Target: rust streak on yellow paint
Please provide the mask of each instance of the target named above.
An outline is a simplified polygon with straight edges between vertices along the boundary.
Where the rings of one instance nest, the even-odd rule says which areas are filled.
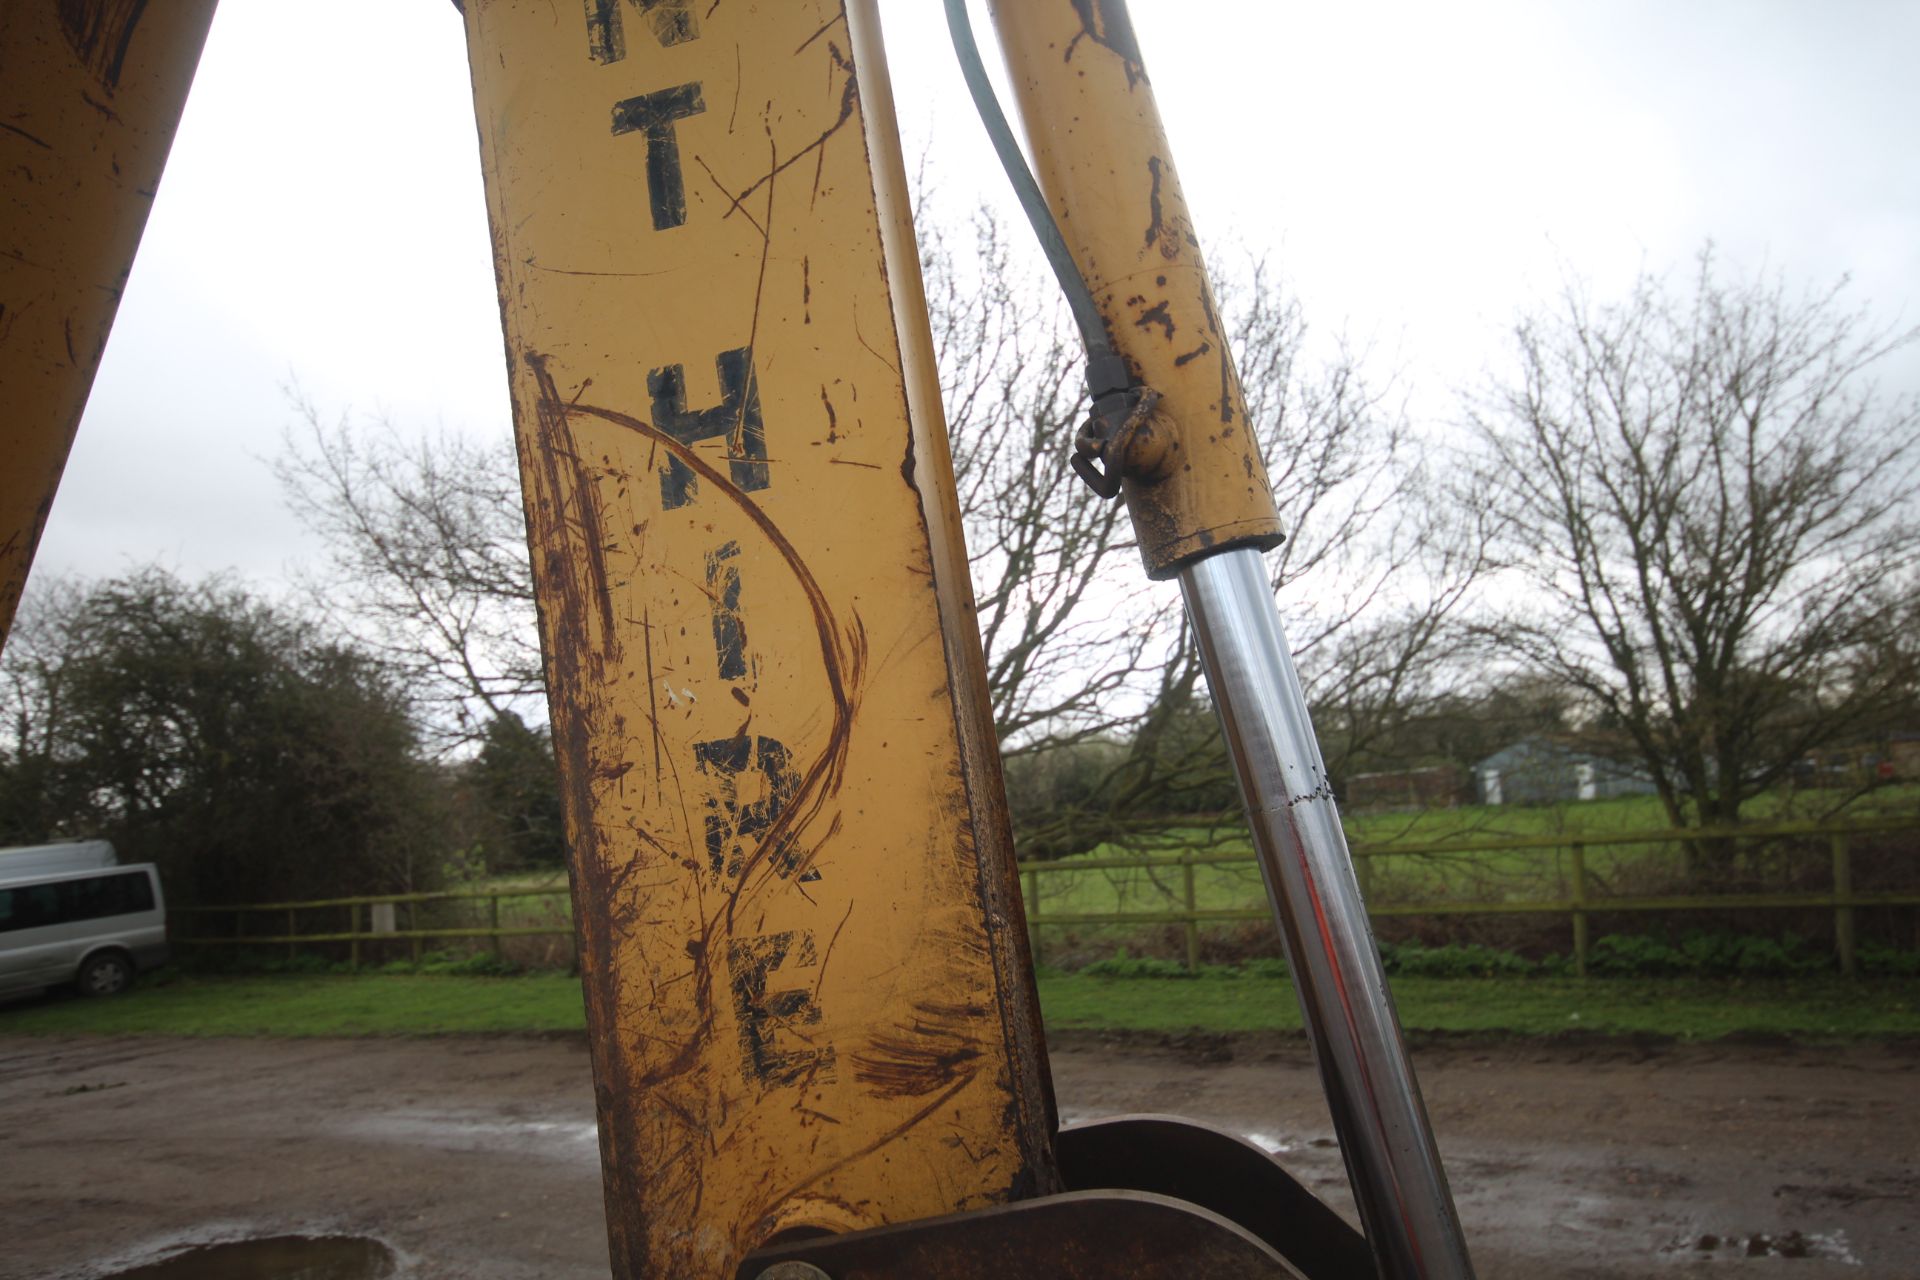
[[[598,1097],[612,1255],[618,1276],[721,1276],[770,1235],[799,1226],[847,1231],[1053,1191],[1045,1068],[979,649],[872,6],[808,0],[636,6],[628,0],[467,0],[466,21],[568,827]]]
[[[989,0],[1019,111],[1033,151],[1037,176],[1120,353],[1138,379],[1161,396],[1150,422],[1146,474],[1129,474],[1123,489],[1148,575],[1166,579],[1197,557],[1231,546],[1272,547],[1282,539],[1271,488],[1194,230],[1125,5],[1117,0]]]

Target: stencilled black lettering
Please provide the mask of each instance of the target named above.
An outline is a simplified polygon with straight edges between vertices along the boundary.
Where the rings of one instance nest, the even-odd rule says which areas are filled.
[[[647,22],[656,40],[664,47],[696,40],[700,35],[699,21],[692,0],[624,0],[627,5],[637,10]],[[625,59],[627,50],[621,0],[585,0],[585,15],[590,55],[599,63],[608,64]]]
[[[707,781],[704,823],[705,865],[694,874],[736,881],[746,873],[749,856],[784,880],[818,882],[818,869],[800,870],[802,852],[790,833],[768,841],[802,786],[788,747],[776,738],[748,732],[752,712],[734,736],[692,744],[696,770]],[[814,935],[807,930],[733,938],[726,946],[730,993],[738,1024],[744,1075],[765,1088],[833,1079],[837,1051],[808,1030],[822,1022],[812,977],[800,980],[793,971],[819,968]],[[718,404],[690,410],[684,365],[651,368],[647,381],[654,427],[688,447],[724,438],[731,483],[742,491],[764,490],[771,474],[751,346],[722,352],[713,358],[721,393]],[[707,112],[700,81],[692,81],[617,101],[611,111],[612,135],[641,134],[651,227],[658,232],[686,225],[688,205],[678,123]],[[619,62],[628,57],[628,17],[644,19],[657,45],[667,48],[701,38],[701,19],[694,0],[583,0],[589,55],[601,65]],[[741,545],[729,539],[705,554],[705,572],[718,674],[741,705],[752,707],[745,681],[751,672],[742,604]],[[697,475],[677,456],[669,456],[660,477],[663,505],[670,510],[687,505],[697,495]]]
[[[788,750],[782,742],[765,736],[742,734],[734,737],[693,744],[698,772],[715,779],[715,793],[706,801],[705,836],[709,870],[717,877],[738,877],[744,871],[746,853],[769,832],[797,791],[801,779],[792,766]],[[787,840],[768,851],[768,862],[782,878],[790,876],[798,864],[798,854]],[[743,804],[740,799],[740,779],[751,771],[765,779],[761,798]],[[810,870],[799,878],[804,882],[820,879],[817,870]]]
[[[712,629],[720,678],[732,680],[745,678],[747,671],[745,653],[745,625],[740,615],[741,583],[737,561],[740,554],[739,544],[731,540],[706,556],[706,578],[708,591],[712,601]]]
[[[720,353],[715,362],[722,393],[720,404],[697,411],[688,411],[684,366],[670,365],[650,371],[648,378],[654,426],[689,446],[714,438],[727,439],[730,476],[735,485],[746,492],[767,489],[770,479],[763,422],[750,347]],[[663,505],[670,510],[688,504],[696,490],[696,476],[679,458],[670,458],[661,479]]]
[[[646,177],[652,224],[657,231],[682,226],[686,219],[686,199],[676,122],[706,111],[699,82],[693,82],[616,102],[612,111],[612,132],[616,135],[638,132],[644,136]]]
[[[727,948],[730,984],[739,1030],[746,1078],[771,1086],[795,1084],[809,1078],[831,1080],[837,1057],[832,1044],[781,1048],[781,1041],[808,1040],[804,1029],[819,1024],[822,1014],[808,986],[768,991],[771,974],[783,968],[811,968],[818,964],[813,934],[806,931],[786,931],[732,941]]]

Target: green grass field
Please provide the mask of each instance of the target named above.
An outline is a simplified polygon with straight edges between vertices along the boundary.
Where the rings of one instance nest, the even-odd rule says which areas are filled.
[[[144,984],[122,998],[98,1001],[52,997],[0,1007],[0,1033],[53,1034],[65,1033],[210,1036],[347,1036],[470,1032],[532,1033],[583,1029],[584,1011],[579,979],[562,973],[506,978],[478,978],[443,975],[377,974],[373,975],[284,975],[249,977],[181,977]]]
[[[1377,905],[1440,900],[1513,901],[1564,897],[1571,870],[1568,843],[1666,828],[1666,817],[1655,797],[1642,796],[1555,806],[1477,806],[1349,817],[1345,821],[1349,842],[1378,852],[1397,846],[1459,843],[1461,851],[1368,857],[1369,901]],[[1236,829],[1178,831],[1127,847],[1108,845],[1052,863],[1037,874],[1038,915],[1165,912],[1184,909],[1185,879],[1181,868],[1077,868],[1081,862],[1145,856],[1177,856],[1191,849],[1211,854],[1251,854],[1244,832]],[[1584,863],[1597,891],[1638,891],[1660,883],[1679,868],[1680,846],[1672,842],[1589,846]],[[1200,910],[1256,910],[1264,907],[1264,891],[1257,869],[1249,862],[1195,867],[1195,906]],[[1770,795],[1749,802],[1747,818],[1752,823],[1819,820],[1828,816],[1834,793],[1815,792],[1790,800]],[[1842,820],[1920,813],[1920,785],[1882,787],[1845,808]],[[1562,842],[1549,849],[1473,850],[1472,842],[1550,838]],[[1084,931],[1094,937],[1123,937],[1126,926],[1093,926]],[[1824,866],[1826,851],[1815,842],[1803,855]]]
[[[0,1010],[0,1027],[27,1030],[94,1029],[193,1034],[338,1034],[561,1029],[581,1025],[577,991],[570,979],[378,972],[412,953],[410,943],[398,939],[362,944],[362,960],[373,972],[359,979],[287,974],[220,985],[185,977],[147,991],[124,1009],[52,1003]],[[1698,982],[1669,978],[1588,985],[1403,975],[1394,982],[1409,1025],[1420,1029],[1540,1034],[1568,1027],[1706,1037],[1752,1028],[1798,1034],[1913,1034],[1911,993],[1882,978],[1861,985]],[[1491,807],[1361,816],[1347,822],[1351,841],[1373,848],[1457,841],[1464,851],[1370,858],[1369,903],[1552,900],[1566,897],[1572,840],[1659,828],[1663,816],[1652,797],[1635,797],[1558,807]],[[1288,1029],[1297,1017],[1290,992],[1253,999],[1262,979],[1154,983],[1065,973],[1041,979],[1047,1015],[1057,1026],[1167,1030]],[[1185,906],[1184,867],[1099,868],[1080,863],[1148,854],[1248,852],[1243,832],[1188,830],[1127,848],[1105,846],[1055,864],[1022,883],[1038,916],[1175,913]],[[536,973],[569,965],[573,947],[564,874],[548,871],[476,879],[463,886],[469,892],[545,891],[539,896],[499,899],[499,925],[552,932],[501,940],[498,959]],[[1151,955],[1181,953],[1178,925],[1119,923],[1041,927],[1043,958],[1072,968],[1124,949]],[[1675,845],[1589,846],[1585,860],[1594,897],[1660,886],[1678,857]],[[1251,860],[1192,868],[1198,909],[1265,912],[1264,887]],[[1202,946],[1216,959],[1271,951],[1271,925],[1204,925]],[[420,928],[485,928],[493,919],[486,898],[423,904]],[[1847,810],[1846,817],[1910,814],[1920,808],[1920,786],[1877,790]],[[1566,920],[1524,935],[1479,938],[1537,958],[1541,948],[1567,950]],[[204,962],[283,963],[278,945],[207,952]],[[1804,799],[1796,808],[1771,799],[1752,804],[1754,820],[1820,818]],[[1556,837],[1552,848],[1474,852],[1475,841]],[[432,940],[426,948],[487,960],[484,940]],[[302,933],[345,928],[344,907],[300,920]],[[1816,840],[1792,855],[1824,873],[1825,847]],[[306,957],[318,965],[343,958],[338,947]],[[260,927],[285,928],[276,916]]]
[[[1431,843],[1456,840],[1540,837],[1571,834],[1600,835],[1667,828],[1669,821],[1656,796],[1634,796],[1550,806],[1464,806],[1407,813],[1352,814],[1344,819],[1350,839],[1360,844]],[[1775,793],[1754,797],[1743,806],[1742,823],[1840,820],[1920,813],[1920,783],[1882,786],[1851,799],[1842,810],[1834,808],[1847,793],[1829,790],[1810,790],[1792,794]]]
[[[1569,872],[1568,842],[1664,828],[1666,817],[1655,798],[1642,796],[1553,806],[1480,806],[1349,816],[1345,821],[1350,842],[1379,854],[1367,860],[1370,901],[1385,903],[1443,899],[1504,901],[1562,896]],[[1184,879],[1180,868],[1092,868],[1079,865],[1091,861],[1200,853],[1251,857],[1244,828],[1234,825],[1215,829],[1179,828],[1126,846],[1105,845],[1047,865],[1037,876],[1039,915],[1143,913],[1184,909]],[[499,899],[499,923],[506,928],[568,928],[569,909],[564,872],[549,870],[482,876],[450,886],[465,892],[540,893]],[[1202,910],[1259,910],[1265,903],[1259,873],[1250,862],[1199,866],[1195,870],[1195,905]],[[1678,862],[1678,847],[1669,843],[1588,847],[1586,867],[1603,893],[1614,879],[1657,878]],[[1808,792],[1796,797],[1764,796],[1748,803],[1750,822],[1828,818],[1838,792]],[[1851,802],[1840,816],[1853,818],[1920,813],[1920,785],[1882,787]],[[482,897],[420,905],[417,920],[422,928],[484,927],[490,923],[489,903]],[[513,960],[530,965],[564,963],[564,938],[512,941]],[[298,923],[303,933],[346,928],[345,908],[303,914]],[[1476,851],[1475,841],[1556,838],[1554,848]],[[1460,850],[1391,855],[1393,846],[1459,844]],[[252,920],[254,931],[279,932],[282,920],[274,914]],[[401,907],[399,927],[408,928],[410,907]]]
[[[1344,822],[1350,842],[1380,851],[1395,845],[1462,844],[1463,852],[1375,858],[1375,874],[1410,888],[1446,887],[1467,877],[1533,883],[1564,874],[1565,849],[1474,851],[1470,842],[1561,837],[1568,841],[1666,828],[1668,821],[1655,796],[1638,796],[1554,806],[1476,806],[1348,816]],[[1040,876],[1042,910],[1066,913],[1154,910],[1175,903],[1184,891],[1178,868],[1152,871],[1045,871]],[[1920,784],[1882,787],[1854,800],[1838,816],[1829,812],[1838,792],[1805,792],[1796,797],[1762,796],[1748,802],[1746,820],[1755,823],[1920,814]],[[1128,846],[1104,845],[1054,864],[1067,869],[1082,861],[1149,855],[1176,856],[1187,851],[1251,854],[1243,827],[1183,829]],[[1203,866],[1196,870],[1196,895],[1201,909],[1260,907],[1263,902],[1260,880],[1251,866]],[[565,897],[502,899],[502,924],[532,924],[566,919]],[[485,877],[464,887],[475,890],[565,889],[565,873],[548,871]],[[1601,876],[1616,862],[1638,860],[1674,845],[1633,845],[1614,850],[1598,845],[1587,854],[1588,870]],[[483,903],[463,909],[471,916],[485,911]]]
[[[380,974],[224,978],[180,976],[144,985],[123,998],[99,1001],[52,997],[0,1006],[0,1034],[83,1034],[207,1036],[335,1036],[578,1031],[585,1027],[579,980],[563,975],[481,978],[440,975]],[[1920,1035],[1920,982],[1913,980],[1702,981],[1690,980],[1505,980],[1401,977],[1392,984],[1403,1023],[1409,1031],[1537,1036],[1574,1031],[1706,1039],[1751,1032],[1811,1038]],[[1047,1025],[1062,1029],[1237,1032],[1298,1030],[1300,1017],[1291,987],[1284,979],[1214,976],[1195,979],[1111,979],[1072,974],[1043,974],[1038,982]]]
[[[1631,797],[1553,807],[1496,806],[1356,816],[1346,822],[1352,843],[1371,849],[1452,843],[1460,850],[1367,857],[1363,862],[1369,903],[1377,907],[1438,902],[1550,902],[1567,898],[1572,877],[1571,842],[1583,840],[1591,896],[1671,893],[1681,851],[1677,844],[1592,845],[1594,838],[1661,828],[1665,816],[1653,797]],[[1029,912],[1044,920],[1060,916],[1177,913],[1186,909],[1186,877],[1182,867],[1101,867],[1084,864],[1140,856],[1176,857],[1192,850],[1247,860],[1194,866],[1194,903],[1200,911],[1265,912],[1265,890],[1241,828],[1175,830],[1125,847],[1104,845],[1021,878]],[[573,956],[565,873],[552,870],[480,877],[461,883],[463,892],[537,892],[538,896],[499,898],[497,922],[504,928],[540,929],[541,935],[505,938],[499,952],[508,963],[530,969],[565,967]],[[1041,955],[1071,967],[1127,949],[1136,953],[1179,954],[1182,945],[1178,925],[1129,923],[1041,925]],[[1564,950],[1572,944],[1566,919],[1507,916],[1490,932],[1484,916],[1472,916],[1466,937],[1537,954],[1542,946]],[[401,908],[400,928],[486,928],[494,918],[486,898],[466,898]],[[1770,874],[1785,884],[1824,884],[1829,856],[1823,841],[1798,840],[1772,857]],[[1203,925],[1203,947],[1222,958],[1259,953],[1266,933],[1257,923]],[[1906,785],[1875,790],[1846,808],[1845,818],[1913,814],[1920,810],[1920,787]],[[1790,802],[1769,796],[1749,804],[1753,820],[1812,820],[1826,816],[1835,794],[1819,791]],[[304,934],[346,929],[346,908],[306,912],[297,923]],[[373,969],[412,953],[407,941],[364,943],[363,958]],[[1551,838],[1553,846],[1539,849],[1475,850],[1475,842]],[[463,953],[488,949],[484,941],[431,940],[425,947]],[[251,919],[249,929],[275,935],[286,927],[277,913]],[[245,961],[278,959],[276,947],[248,948]]]

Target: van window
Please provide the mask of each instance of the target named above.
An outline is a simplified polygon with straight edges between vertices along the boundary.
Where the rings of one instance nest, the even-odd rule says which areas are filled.
[[[49,883],[0,888],[0,932],[151,911],[154,906],[153,890],[146,871],[117,873]]]

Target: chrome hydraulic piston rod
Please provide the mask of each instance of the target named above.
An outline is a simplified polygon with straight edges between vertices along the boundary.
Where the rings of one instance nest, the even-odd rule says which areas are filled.
[[[1409,1062],[1316,738],[1259,551],[1240,547],[1192,562],[1180,571],[1179,580],[1246,807],[1267,893],[1284,941],[1301,1007],[1364,1226],[1383,1277],[1470,1277],[1472,1269],[1440,1160]]]
[[[973,55],[962,3],[949,0],[949,19],[983,115],[1073,307],[1088,353],[1093,416],[1076,441],[1075,468],[1100,494],[1124,496],[1148,576],[1180,581],[1252,826],[1253,836],[1377,1270],[1389,1280],[1463,1280],[1472,1276],[1470,1259],[1400,1031],[1330,787],[1260,554],[1282,539],[1271,488],[1142,56],[1123,0],[988,0],[1038,178],[1026,174]]]

